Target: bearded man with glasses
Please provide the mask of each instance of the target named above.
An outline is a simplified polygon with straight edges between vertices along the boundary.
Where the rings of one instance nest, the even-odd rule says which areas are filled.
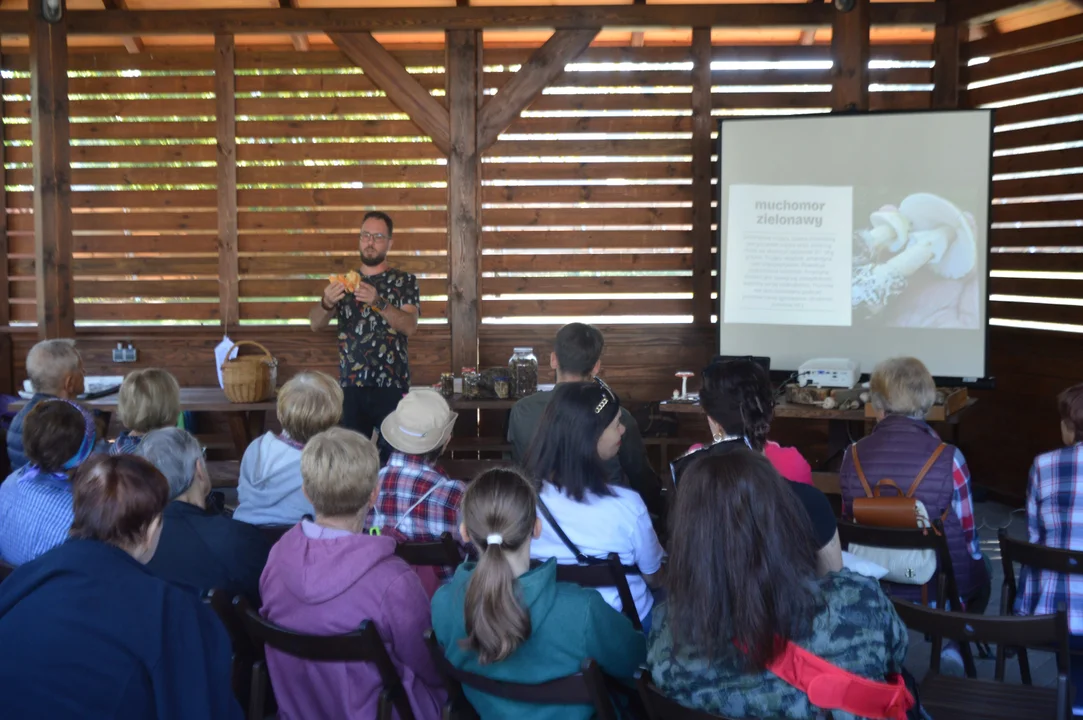
[[[387,255],[393,244],[393,221],[384,212],[372,211],[364,215],[361,227],[359,246],[361,265],[359,269],[360,280],[355,287],[348,288],[341,277],[332,278],[309,317],[313,331],[321,330],[329,325],[332,318],[337,319],[341,386],[345,392],[341,426],[355,430],[368,437],[395,408],[410,386],[408,339],[417,331],[419,314],[419,288],[416,276],[388,266]]]

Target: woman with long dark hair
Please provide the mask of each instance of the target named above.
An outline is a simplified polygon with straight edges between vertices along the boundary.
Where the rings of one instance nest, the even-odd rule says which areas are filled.
[[[583,659],[593,657],[607,674],[628,682],[645,657],[645,639],[624,616],[609,607],[595,591],[556,581],[556,560],[550,560],[531,570],[531,546],[541,531],[534,488],[522,475],[511,469],[492,469],[482,474],[469,485],[462,503],[461,536],[479,550],[478,562],[466,562],[458,568],[450,584],[439,589],[432,600],[432,622],[435,633],[452,665],[494,679],[526,683],[541,683],[577,672]],[[467,688],[466,695],[483,719],[589,718],[594,714],[591,706],[540,706],[508,701]]]
[[[842,569],[820,577],[809,519],[794,495],[763,455],[742,447],[725,454],[701,456],[686,468],[669,518],[670,558],[666,582],[667,600],[656,607],[647,656],[654,683],[668,696],[683,705],[736,718],[816,719],[820,712],[802,692],[768,669],[791,642],[846,672],[877,681],[901,670],[909,642],[906,629],[876,581]],[[835,718],[854,717],[836,713]]]
[[[544,414],[531,450],[528,464],[539,487],[539,510],[542,521],[542,533],[532,550],[532,557],[540,559],[556,558],[558,563],[575,564],[578,554],[600,558],[614,552],[619,554],[623,565],[637,569],[626,578],[641,620],[647,628],[653,600],[649,587],[660,586],[664,554],[643,500],[635,491],[608,483],[604,462],[618,454],[623,427],[620,422],[619,399],[600,379],[592,382],[559,383]],[[612,607],[620,610],[621,604],[616,588],[603,588],[598,590]]]
[[[715,360],[703,370],[700,403],[706,414],[713,441],[710,445],[693,448],[691,452],[671,464],[673,480],[679,494],[682,474],[695,460],[706,455],[722,455],[739,448],[748,448],[765,456],[803,505],[812,524],[814,549],[819,549],[820,571],[824,572],[842,569],[842,556],[837,531],[837,520],[826,496],[811,483],[811,468],[795,448],[785,448],[766,439],[773,416],[775,396],[766,370],[751,360]]]

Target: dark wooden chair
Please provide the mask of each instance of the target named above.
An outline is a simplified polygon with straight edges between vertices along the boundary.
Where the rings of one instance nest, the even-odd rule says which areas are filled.
[[[374,625],[369,621],[363,621],[357,631],[342,635],[320,636],[302,634],[279,626],[264,619],[253,609],[245,598],[238,596],[232,603],[256,651],[256,660],[253,665],[248,714],[249,720],[264,720],[264,700],[269,682],[264,646],[269,645],[279,651],[305,660],[338,662],[361,661],[374,664],[382,677],[383,688],[378,699],[377,720],[390,720],[397,711],[399,720],[414,720],[414,715],[399,676]]]
[[[458,544],[449,532],[444,532],[437,541],[410,541],[399,543],[396,548],[395,554],[409,565],[416,566],[446,566],[457,567],[462,561],[463,555]]]
[[[635,629],[642,630],[642,626],[635,603],[628,584],[626,575],[618,554],[610,552],[604,564],[586,565],[556,564],[556,581],[569,583],[589,588],[616,588],[621,601],[622,612],[632,623]],[[533,565],[536,566],[542,563],[536,561]]]
[[[732,720],[724,716],[718,715],[699,710],[687,708],[667,698],[653,685],[649,671],[642,668],[636,672],[635,677],[639,696],[645,707],[648,720]]]
[[[1018,589],[1013,563],[1018,563],[1035,572],[1046,571],[1068,575],[1083,575],[1083,551],[1075,551],[1053,548],[1013,539],[1008,536],[1006,529],[1002,528],[998,532],[998,537],[1004,574],[1001,597],[1000,614],[1004,616],[1011,616],[1018,594]],[[1032,683],[1028,656],[1025,646],[1017,649],[1022,682],[1028,686]],[[1006,646],[998,646],[997,662],[1002,661],[1006,651]],[[1083,655],[1069,651],[1077,662],[1083,662]]]
[[[268,542],[273,545],[288,531],[295,525],[263,525],[257,526]]]
[[[954,678],[941,675],[939,653],[932,654],[929,672],[919,687],[919,695],[923,706],[932,717],[956,720],[1064,720],[1071,718],[1067,616],[1062,607],[1056,614],[1031,617],[999,617],[938,610],[894,598],[893,602],[899,616],[911,630],[954,639],[964,646],[971,641],[1017,647],[1056,647],[1058,677],[1056,689],[1003,683],[1005,659],[998,652],[993,681],[970,678]]]
[[[243,624],[237,614],[229,597],[223,590],[211,588],[204,596],[204,600],[218,616],[226,630],[230,639],[232,651],[231,664],[231,686],[243,709],[247,712],[253,664],[256,658],[255,650]]]
[[[846,549],[852,543],[869,546],[897,549],[928,549],[937,552],[938,568],[931,582],[934,586],[934,599],[938,608],[949,607],[959,611],[962,606],[947,542],[940,519],[933,519],[933,529],[903,529],[875,527],[842,520],[837,523],[842,548]],[[960,649],[967,677],[976,678],[976,668],[969,643],[961,643]],[[944,637],[932,635],[932,652],[938,663]]]
[[[608,692],[606,678],[596,662],[589,658],[584,660],[578,673],[535,685],[494,680],[456,668],[447,659],[432,630],[427,630],[424,636],[434,662],[444,681],[449,698],[443,713],[444,720],[478,720],[479,716],[466,699],[463,690],[464,686],[483,693],[511,701],[540,705],[562,705],[569,704],[594,706],[597,720],[617,720],[618,715]]]
[[[15,569],[15,567],[6,563],[7,562],[0,561],[0,582],[7,578]]]

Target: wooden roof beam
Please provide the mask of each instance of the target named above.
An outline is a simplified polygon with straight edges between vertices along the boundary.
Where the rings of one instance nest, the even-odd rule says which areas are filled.
[[[296,33],[291,35],[291,40],[295,50],[302,52],[307,52],[310,48],[309,36],[305,33]],[[294,0],[279,0],[280,9],[294,9]]]
[[[830,27],[835,10],[827,3],[731,4],[663,5],[644,4],[591,6],[435,7],[405,14],[401,8],[350,8],[255,9],[128,11],[69,11],[66,15],[70,35],[159,35],[232,33],[287,34],[318,32],[403,31],[508,28],[546,28],[559,29],[683,27],[749,28],[754,27]],[[878,2],[869,10],[872,25],[910,25],[933,26],[947,21],[941,3],[918,2]],[[26,13],[0,11],[0,34],[25,35],[28,30]],[[1010,0],[982,0],[986,2],[1004,2]]]
[[[499,136],[542,91],[564,72],[565,65],[586,50],[600,29],[581,29],[577,30],[558,30],[546,41],[499,91],[495,96],[489,98],[478,114],[478,152],[482,153],[493,145]]]
[[[121,39],[126,50],[131,54],[138,54],[144,52],[145,48],[141,39],[133,35],[124,35]],[[110,11],[127,10],[126,0],[102,0],[103,8]]]
[[[1030,7],[1044,4],[1048,0],[951,0],[947,4],[947,22],[952,23],[969,23],[980,24],[994,19],[998,16]]]
[[[809,46],[814,45],[817,28],[807,28],[802,31],[799,37],[798,44],[802,46]],[[808,2],[813,3],[819,2],[821,0],[808,0]]]
[[[328,34],[332,41],[350,60],[360,67],[366,76],[425,133],[430,136],[434,144],[445,154],[450,153],[450,122],[448,109],[436,99],[368,32],[334,33]]]

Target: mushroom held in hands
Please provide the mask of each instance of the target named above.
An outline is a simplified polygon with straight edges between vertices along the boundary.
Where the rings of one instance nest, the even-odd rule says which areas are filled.
[[[689,371],[679,371],[674,375],[682,380],[682,385],[680,393],[680,398],[688,398],[687,387],[687,383],[688,379],[694,377],[694,373]]]
[[[976,257],[975,233],[972,221],[952,203],[938,196],[927,193],[916,193],[906,198],[901,204],[899,210],[911,223],[906,249],[882,264],[868,264],[857,267],[853,270],[852,307],[863,306],[871,316],[880,313],[891,297],[901,294],[907,286],[908,278],[926,264],[940,276],[950,279],[962,278],[974,269]]]
[[[885,247],[892,252],[897,252],[905,246],[910,230],[910,222],[902,212],[894,206],[887,205],[870,215],[870,221],[872,228],[858,231],[858,235],[864,242],[874,260]]]

